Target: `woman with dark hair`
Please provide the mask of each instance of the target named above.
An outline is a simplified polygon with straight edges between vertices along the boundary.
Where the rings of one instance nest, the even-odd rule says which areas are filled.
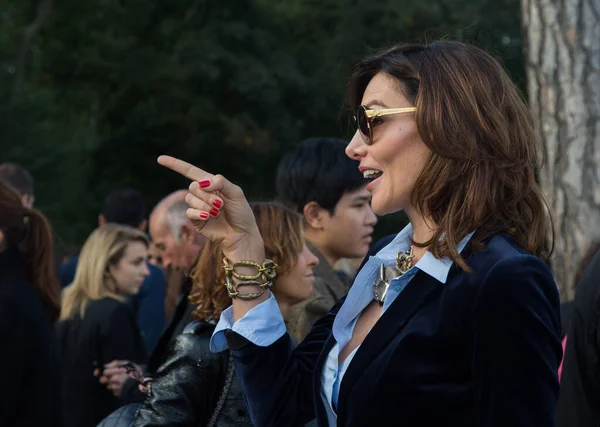
[[[561,356],[558,291],[548,266],[540,259],[550,227],[539,185],[535,181],[539,149],[526,105],[499,62],[473,45],[443,41],[424,45],[399,45],[359,62],[349,82],[349,96],[358,127],[346,154],[360,162],[360,169],[368,179],[374,213],[385,214],[404,210],[411,222],[403,231],[376,243],[363,263],[347,296],[315,324],[307,338],[294,349],[268,289],[274,270],[265,258],[262,239],[241,189],[219,175],[213,175],[174,158],[161,157],[158,162],[194,180],[190,187],[188,217],[206,238],[220,243],[226,259],[232,308],[224,311],[210,343],[214,350],[231,349],[255,426],[277,426],[309,421],[315,415],[320,426],[404,425],[408,426],[553,427],[558,388],[557,371]]]
[[[194,315],[196,321],[187,326],[183,334],[177,337],[165,362],[159,369],[152,382],[150,394],[138,413],[134,423],[135,427],[168,426],[194,427],[207,426],[251,426],[241,389],[228,352],[214,354],[209,351],[209,342],[218,318],[225,309],[231,305],[231,300],[225,287],[226,275],[223,269],[223,254],[219,245],[207,241],[191,274],[193,285],[189,298],[195,307]],[[289,209],[277,203],[258,203],[251,206],[259,230],[264,238],[265,255],[279,265],[280,271],[273,284],[273,291],[276,296],[280,312],[285,317],[291,305],[303,301],[311,295],[314,279],[312,271],[319,261],[308,249],[304,243],[301,217]]]
[[[3,347],[0,353],[0,363],[3,368],[3,386],[0,395],[0,426],[34,426],[38,425],[61,426],[60,407],[60,373],[57,369],[58,363],[58,349],[52,324],[58,319],[60,308],[59,284],[54,262],[52,233],[47,219],[37,210],[23,207],[19,195],[0,181],[0,337]]]

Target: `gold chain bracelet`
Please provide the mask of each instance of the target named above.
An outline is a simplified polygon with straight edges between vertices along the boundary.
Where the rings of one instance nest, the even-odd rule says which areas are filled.
[[[275,270],[278,266],[274,261],[267,259],[261,264],[253,261],[242,260],[231,263],[227,258],[223,258],[223,265],[225,272],[226,289],[230,297],[236,297],[245,300],[251,300],[260,297],[266,290],[271,288],[276,274]],[[257,271],[256,275],[246,275],[238,273],[234,269],[238,267],[255,267]],[[262,289],[258,292],[244,294],[239,292],[239,288],[246,286],[258,286]],[[234,278],[240,280],[236,285]],[[257,280],[262,278],[262,281]]]
[[[227,258],[223,258],[223,265],[227,276],[232,276],[240,280],[257,280],[262,276],[266,279],[274,279],[276,275],[275,269],[279,266],[275,262],[267,258],[262,264],[252,261],[245,260],[237,261],[232,264]],[[254,275],[243,275],[235,272],[235,267],[252,267],[257,268],[257,273]]]
[[[268,281],[263,283],[256,281],[246,281],[235,284],[232,282],[231,278],[226,278],[226,286],[229,296],[233,298],[236,297],[245,300],[250,300],[255,299],[259,297],[264,293],[266,289],[270,289],[272,286],[272,282]],[[258,292],[252,293],[240,293],[239,288],[246,286],[258,286],[262,289]]]

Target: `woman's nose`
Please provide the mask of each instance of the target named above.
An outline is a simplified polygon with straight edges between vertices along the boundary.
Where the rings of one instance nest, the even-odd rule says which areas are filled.
[[[354,160],[358,160],[365,155],[366,146],[362,140],[362,138],[359,134],[359,131],[357,130],[354,135],[350,142],[347,146],[345,151],[347,156]]]

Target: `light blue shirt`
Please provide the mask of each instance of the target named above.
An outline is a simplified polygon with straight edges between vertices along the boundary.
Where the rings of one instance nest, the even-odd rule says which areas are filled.
[[[374,256],[370,257],[358,274],[344,302],[336,316],[333,325],[333,333],[336,343],[330,352],[323,368],[321,379],[321,396],[324,401],[330,427],[336,425],[336,415],[332,405],[337,406],[339,389],[343,376],[357,351],[358,347],[339,366],[338,359],[341,351],[351,339],[356,324],[361,313],[373,299],[373,285],[378,277],[381,264],[395,267],[397,252],[410,250],[410,238],[414,232],[410,223],[385,247]],[[227,347],[224,331],[230,328],[258,346],[269,346],[279,339],[286,331],[285,324],[274,297],[270,295],[269,299],[252,308],[244,317],[233,323],[232,306],[223,312],[211,339],[210,346],[212,352],[224,351]],[[430,252],[426,252],[412,269],[403,275],[392,280],[389,286],[383,307],[382,314],[393,302],[419,270],[433,277],[441,283],[445,284],[453,262],[447,258],[436,259]],[[460,253],[474,234],[470,233],[460,243],[457,248]]]

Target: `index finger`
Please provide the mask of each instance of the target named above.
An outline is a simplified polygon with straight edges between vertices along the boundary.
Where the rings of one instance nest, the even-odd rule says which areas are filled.
[[[157,162],[161,165],[166,167],[194,181],[201,181],[207,179],[211,179],[213,175],[191,164],[179,159],[170,156],[162,155],[158,157]]]

